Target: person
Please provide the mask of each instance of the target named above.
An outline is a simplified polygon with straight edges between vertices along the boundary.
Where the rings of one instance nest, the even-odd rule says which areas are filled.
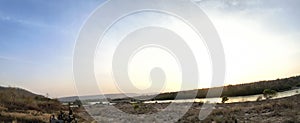
[[[73,112],[70,108],[69,111],[69,115],[73,115]]]
[[[50,118],[50,123],[54,120],[56,120],[54,115],[51,115]]]
[[[71,108],[69,108],[69,111],[68,122],[70,122],[74,119],[73,114],[73,112]]]
[[[64,114],[61,110],[60,113],[58,116],[58,120],[63,120],[64,116]]]

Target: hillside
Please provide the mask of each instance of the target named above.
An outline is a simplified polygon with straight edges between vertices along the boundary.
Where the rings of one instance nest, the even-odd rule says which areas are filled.
[[[47,98],[43,96],[35,94],[23,89],[18,88],[4,87],[0,87],[0,121],[9,122],[15,121],[20,122],[44,122],[48,121],[51,114],[64,109],[64,108],[58,100],[54,99]]]

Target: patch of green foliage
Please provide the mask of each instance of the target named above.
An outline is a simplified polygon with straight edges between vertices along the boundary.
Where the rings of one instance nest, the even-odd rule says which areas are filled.
[[[132,105],[135,110],[139,109],[139,104],[135,103],[132,103]]]
[[[263,96],[267,99],[269,99],[275,97],[277,95],[277,91],[269,89],[265,89],[263,92]]]

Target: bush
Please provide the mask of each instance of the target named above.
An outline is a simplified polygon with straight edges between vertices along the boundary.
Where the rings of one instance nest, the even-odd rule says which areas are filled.
[[[222,97],[222,103],[224,103],[229,100],[227,96],[223,96],[225,97]]]
[[[275,97],[277,95],[277,91],[269,89],[265,89],[263,92],[263,96],[267,99],[269,99]]]
[[[296,86],[296,87],[300,87],[300,83],[299,82]]]
[[[133,103],[132,105],[135,110],[139,109],[139,105],[137,103]]]
[[[82,105],[82,102],[80,100],[76,100],[72,103],[78,106],[79,107],[83,106]]]

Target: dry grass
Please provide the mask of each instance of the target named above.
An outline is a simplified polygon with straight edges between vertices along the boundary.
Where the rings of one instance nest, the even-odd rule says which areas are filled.
[[[51,114],[47,114],[43,113],[38,115],[33,115],[29,113],[25,113],[11,112],[1,112],[0,114],[0,118],[2,122],[37,122],[41,123],[45,122],[45,123],[49,121],[49,118]]]
[[[34,122],[38,123],[43,122],[49,122],[49,119],[51,114],[59,112],[61,110],[66,110],[67,108],[63,106],[62,105],[58,100],[47,98],[43,96],[34,94],[30,92],[23,89],[17,88],[13,88],[7,87],[9,88],[0,87],[0,123],[3,122],[7,123],[8,122],[22,122],[20,123],[26,122],[26,123],[30,122]]]
[[[218,123],[229,122],[268,122],[277,123],[288,122],[292,121],[296,123],[296,122],[300,122],[300,113],[298,112],[300,109],[299,104],[300,106],[300,95],[295,95],[295,96],[283,98],[281,99],[267,100],[256,102],[235,103],[229,104],[218,104],[216,109],[203,121],[201,122],[209,122],[214,121]]]

